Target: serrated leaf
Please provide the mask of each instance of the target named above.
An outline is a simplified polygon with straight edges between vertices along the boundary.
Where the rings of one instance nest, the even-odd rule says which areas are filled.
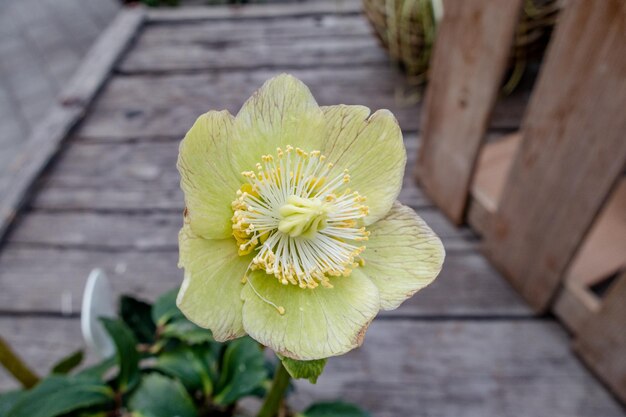
[[[145,417],[197,417],[197,413],[192,400],[182,384],[177,380],[155,373],[151,373],[143,377],[138,387],[131,395],[128,402],[128,408],[133,412]]]
[[[105,328],[113,340],[116,347],[116,356],[119,367],[118,382],[118,387],[121,392],[126,392],[132,389],[138,381],[139,377],[139,354],[136,347],[137,341],[132,332],[125,323],[120,320],[115,320],[103,318],[102,321]]]
[[[281,360],[283,365],[292,378],[297,379],[308,379],[312,384],[316,383],[318,378],[322,373],[326,364],[327,359],[304,361],[300,361],[278,355],[279,359]]]
[[[54,417],[84,408],[100,405],[105,406],[113,403],[114,394],[110,387],[96,379],[86,377],[53,375],[45,379],[34,388],[21,397],[9,411],[6,417]]]
[[[173,319],[178,318],[184,318],[183,314],[178,308],[176,304],[176,298],[179,290],[176,288],[164,294],[158,298],[152,308],[151,315],[154,322],[157,326],[161,326]]]
[[[139,300],[129,296],[122,296],[120,299],[120,316],[132,331],[135,336],[140,343],[151,343],[154,341],[156,330],[156,326],[151,314],[152,309],[152,305],[141,300]]]
[[[263,354],[257,342],[250,338],[244,337],[229,343],[225,351],[222,363],[221,375],[214,399],[215,403],[222,405],[232,404],[240,398],[250,394],[256,390],[263,387],[263,383],[268,377],[268,373],[266,368]]]
[[[58,361],[52,368],[51,373],[56,374],[66,374],[77,367],[82,361],[84,357],[84,352],[81,350],[79,350]]]
[[[338,401],[336,402],[322,402],[312,405],[305,411],[297,415],[297,417],[371,417],[371,415],[353,404]]]
[[[202,328],[183,317],[176,319],[170,323],[164,326],[160,336],[164,338],[172,338],[180,340],[189,344],[198,344],[208,342],[214,342],[214,339],[210,330]]]
[[[200,356],[192,349],[186,346],[180,346],[170,351],[164,352],[157,357],[157,361],[154,369],[158,370],[166,374],[179,380],[185,387],[190,392],[201,390],[207,395],[212,394],[212,382],[208,371]]]

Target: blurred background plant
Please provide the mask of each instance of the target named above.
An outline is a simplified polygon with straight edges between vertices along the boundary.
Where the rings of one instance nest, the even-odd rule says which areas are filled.
[[[391,58],[403,71],[407,75],[410,87],[418,87],[427,82],[430,57],[436,37],[438,23],[445,12],[442,0],[363,0],[364,11],[378,39]],[[502,90],[504,94],[509,94],[515,90],[529,65],[540,60],[548,41],[560,7],[560,0],[524,0],[523,7],[516,33],[508,70]],[[414,97],[419,99],[419,93],[413,92]]]
[[[0,363],[22,383],[25,388],[0,394],[0,417],[45,417],[66,416],[95,417],[117,416],[142,417],[195,417],[242,416],[248,414],[237,404],[246,397],[263,398],[269,389],[276,365],[266,357],[261,346],[251,338],[245,337],[225,343],[218,343],[213,339],[210,331],[200,328],[185,318],[176,306],[177,288],[163,295],[153,304],[128,296],[120,297],[118,318],[102,318],[101,322],[115,345],[116,355],[77,371],[84,357],[84,351],[73,352],[53,366],[49,375],[40,380],[0,338]],[[283,405],[281,416],[314,417],[368,417],[367,413],[350,404],[339,402],[328,402],[314,404],[302,413],[294,413]]]

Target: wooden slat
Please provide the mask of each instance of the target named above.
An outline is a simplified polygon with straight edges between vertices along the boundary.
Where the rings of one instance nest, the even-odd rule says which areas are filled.
[[[182,22],[187,23],[196,20],[231,19],[236,19],[240,20],[254,18],[285,18],[311,15],[336,14],[350,14],[361,13],[361,2],[357,0],[317,0],[308,2],[287,4],[254,5],[223,7],[189,7],[170,9],[149,9],[148,16],[151,22],[166,22],[173,23]]]
[[[182,211],[154,211],[147,207],[145,211],[81,212],[62,211],[58,212],[37,211],[29,212],[20,219],[16,228],[7,238],[7,242],[50,245],[71,248],[108,248],[112,250],[136,249],[143,250],[163,250],[177,247],[178,230],[182,225]],[[423,209],[418,213],[442,239],[444,244],[458,240],[466,240],[474,235],[467,229],[457,229],[436,209]]]
[[[626,177],[623,177],[595,221],[583,244],[577,253],[567,273],[566,280],[573,281],[585,286],[592,286],[622,269],[626,269]]]
[[[625,329],[626,319],[626,272],[624,272],[611,287],[604,299],[598,314],[590,317],[582,327],[576,337],[575,350],[583,358],[602,380],[606,382],[622,401],[626,403],[626,333]]]
[[[368,332],[363,347],[344,356],[330,359],[324,373],[316,385],[303,381],[297,381],[297,389],[290,398],[290,403],[300,411],[314,401],[341,399],[359,404],[376,416],[414,416],[417,409],[438,416],[457,416],[472,417],[525,415],[542,416],[549,410],[549,415],[587,417],[621,417],[623,413],[619,406],[585,370],[568,349],[566,335],[551,321],[483,322],[458,322],[442,321],[418,322],[402,320],[378,320],[374,322]],[[0,318],[0,330],[29,363],[42,373],[49,369],[54,361],[82,343],[77,319],[33,318]],[[0,375],[0,389],[16,386],[8,379]]]
[[[90,116],[78,133],[85,139],[109,140],[168,137],[182,137],[198,116],[210,109],[225,109],[237,113],[244,101],[268,79],[276,75],[280,70],[258,70],[254,71],[230,71],[222,73],[207,73],[172,75],[117,76],[105,87]],[[407,86],[392,68],[361,66],[351,68],[332,68],[298,69],[288,71],[307,83],[320,105],[345,104],[355,104],[366,105],[373,110],[384,108],[392,110],[404,131],[415,131],[419,126],[419,104],[397,101],[394,92]],[[492,127],[502,129],[515,129],[519,127],[520,115],[525,104],[525,95],[521,93],[504,100],[494,115]]]
[[[3,171],[2,181],[0,181],[0,239],[1,241],[10,224],[27,197],[32,184],[58,151],[61,144],[69,132],[83,116],[89,103],[105,81],[110,70],[140,25],[142,18],[142,13],[138,11],[126,11],[120,13],[108,29],[103,33],[70,82],[67,92],[63,100],[64,106],[57,104],[52,106],[47,115],[37,126],[8,169]]]
[[[577,282],[565,281],[561,290],[557,296],[554,303],[553,310],[554,314],[558,317],[563,325],[574,334],[578,333],[585,322],[593,315],[597,313],[600,307],[600,301],[598,297],[590,291],[590,289]]]
[[[283,69],[324,66],[353,66],[368,65],[389,66],[389,61],[384,51],[378,47],[376,39],[371,34],[367,22],[360,15],[340,19],[336,17],[323,19],[310,17],[300,19],[263,21],[214,21],[181,26],[163,25],[149,27],[139,39],[137,44],[117,68],[124,73],[146,72],[155,73],[174,71],[222,70],[270,68]]]
[[[430,78],[426,96],[423,118],[423,145],[420,152],[418,170],[419,180],[436,204],[458,225],[462,222],[471,179],[480,147],[484,137],[506,65],[521,4],[521,0],[507,2],[490,0],[450,1],[445,4],[445,14],[439,29],[431,64]]]
[[[179,285],[182,280],[182,271],[177,268],[177,247],[172,247],[155,251],[142,251],[132,248],[115,251],[110,247],[78,250],[39,245],[16,245],[8,244],[0,256],[0,312],[70,313],[80,311],[80,301],[86,278],[91,268],[102,267],[111,279],[115,294],[128,293],[153,300],[161,294]],[[443,271],[435,283],[406,302],[398,309],[384,314],[395,316],[428,317],[459,317],[464,315],[480,317],[530,317],[532,313],[510,287],[477,251],[449,252]]]
[[[178,137],[161,142],[122,142],[74,143],[60,157],[54,166],[40,182],[40,188],[29,205],[37,209],[70,210],[141,210],[182,210],[184,204],[179,185],[180,178],[176,168],[179,142]],[[418,142],[415,134],[404,134],[408,157],[406,180],[399,197],[400,201],[414,208],[418,209],[433,206],[415,184],[410,174],[413,168]]]
[[[70,129],[78,122],[84,110],[80,108],[65,108],[56,105],[48,114],[46,118],[37,126],[8,168],[3,170],[0,185],[0,242],[25,201],[33,183],[58,150],[60,144],[65,138]]]
[[[513,165],[494,223],[493,231],[486,240],[486,248],[490,258],[507,276],[534,308],[544,310],[553,296],[567,266],[626,163],[626,142],[623,135],[626,125],[623,110],[626,106],[626,85],[623,81],[626,65],[625,55],[614,53],[626,43],[626,33],[623,29],[626,18],[626,3],[616,0],[594,3],[578,0],[567,3],[552,41],[545,64],[524,120],[522,145]]]
[[[89,51],[83,62],[62,93],[60,99],[64,105],[76,105],[87,106],[109,76],[111,70],[137,33],[145,18],[145,11],[141,8],[122,10],[99,38]]]

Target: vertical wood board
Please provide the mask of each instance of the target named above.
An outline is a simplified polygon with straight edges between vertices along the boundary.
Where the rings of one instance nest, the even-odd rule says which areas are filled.
[[[457,224],[462,222],[471,179],[480,147],[484,137],[506,65],[521,4],[521,0],[504,1],[477,0],[473,1],[450,1],[445,3],[445,13],[439,30],[431,63],[430,78],[425,101],[425,111],[423,115],[423,145],[419,156],[418,177],[428,194],[443,211]]]
[[[542,311],[547,308],[569,263],[622,171],[626,162],[626,119],[623,112],[626,107],[626,55],[618,52],[626,43],[626,3],[620,0],[593,2],[577,0],[566,4],[522,126],[523,139],[504,190],[500,205],[485,245],[486,252],[492,261],[504,273],[536,310]]]

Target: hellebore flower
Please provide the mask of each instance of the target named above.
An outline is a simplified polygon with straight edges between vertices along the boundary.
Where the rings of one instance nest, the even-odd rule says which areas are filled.
[[[178,164],[186,206],[183,226],[179,235],[180,257],[179,266],[184,268],[184,280],[177,299],[178,307],[193,322],[212,331],[215,339],[222,341],[248,335],[284,356],[301,360],[319,359],[342,354],[360,345],[367,327],[380,309],[392,310],[435,279],[442,266],[444,250],[440,240],[413,210],[395,201],[401,188],[406,159],[401,131],[394,116],[388,110],[380,110],[371,115],[369,108],[353,105],[319,106],[305,85],[292,76],[282,75],[268,81],[244,105],[235,118],[226,111],[211,111],[199,117],[180,145]]]

